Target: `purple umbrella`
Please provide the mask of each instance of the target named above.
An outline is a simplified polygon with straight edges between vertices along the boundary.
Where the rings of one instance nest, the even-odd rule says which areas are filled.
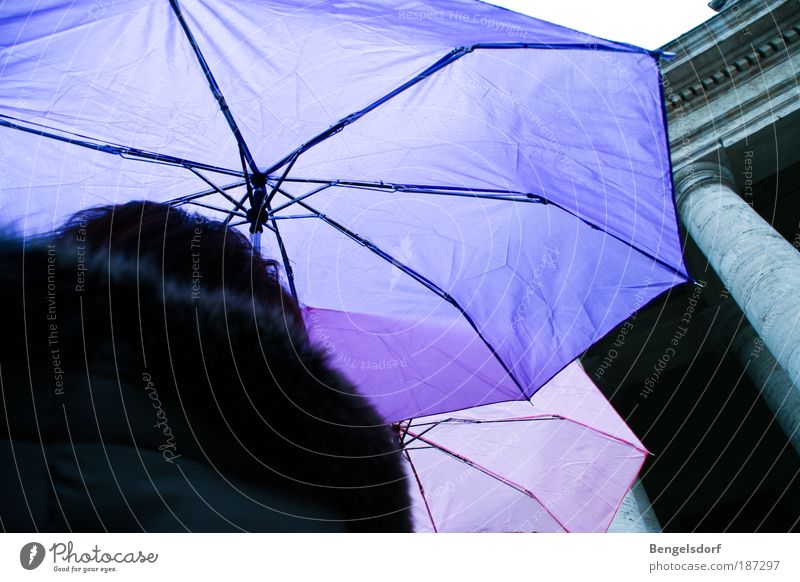
[[[524,400],[638,307],[687,279],[676,224],[657,53],[593,37],[473,0],[333,1],[276,0],[260,2],[210,0],[98,2],[3,2],[0,53],[0,127],[4,173],[0,186],[3,214],[26,232],[46,231],[83,206],[144,198],[193,207],[250,230],[257,246],[283,261],[287,285],[306,309],[333,356],[351,371],[388,420],[395,421],[508,400]]]

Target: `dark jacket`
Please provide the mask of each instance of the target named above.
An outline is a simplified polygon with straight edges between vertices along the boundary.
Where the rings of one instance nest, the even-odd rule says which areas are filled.
[[[411,531],[407,484],[396,441],[369,404],[299,333],[288,331],[280,312],[231,293],[193,288],[192,282],[163,279],[157,266],[66,247],[7,239],[0,241],[0,292],[2,299],[4,340],[0,356],[0,528],[13,531]]]

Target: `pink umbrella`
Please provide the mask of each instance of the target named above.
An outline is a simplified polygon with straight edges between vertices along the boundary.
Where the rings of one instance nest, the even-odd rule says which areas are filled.
[[[461,412],[410,420],[398,425],[413,482],[418,485],[413,490],[416,532],[605,532],[646,458],[647,451],[575,361],[554,378],[528,402],[519,401],[488,405]]]
[[[404,446],[415,505],[417,531],[605,531],[645,460],[647,451],[584,372],[578,361],[570,363],[529,400],[521,400],[502,368],[461,319],[435,310],[422,319],[304,308],[311,339],[327,352],[330,360],[366,394],[388,422],[394,422]],[[466,395],[481,404],[481,395],[507,394],[507,402],[484,404],[457,412],[418,416],[413,411],[439,409]],[[396,311],[419,309],[418,305],[399,305]]]

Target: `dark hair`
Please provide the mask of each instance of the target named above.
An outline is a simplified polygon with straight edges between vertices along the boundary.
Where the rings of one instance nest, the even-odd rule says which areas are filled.
[[[155,261],[161,270],[162,276],[178,282],[190,283],[198,294],[204,290],[221,290],[251,297],[255,301],[264,305],[279,307],[283,312],[287,324],[303,329],[302,316],[298,303],[282,286],[279,279],[280,265],[276,260],[265,258],[255,251],[244,234],[218,221],[167,204],[140,200],[117,205],[94,207],[75,213],[58,232],[61,241],[87,245],[92,250],[105,250],[112,256],[122,256]]]
[[[329,363],[325,353],[311,343],[299,325],[287,325],[294,313],[276,279],[276,263],[237,253],[250,251],[245,238],[214,222],[204,220],[209,266],[200,297],[190,298],[191,287],[172,279],[186,276],[185,259],[191,257],[192,216],[161,205],[136,203],[79,213],[54,240],[3,240],[0,232],[0,298],[5,306],[4,329],[11,340],[0,352],[3,387],[0,402],[0,449],[10,440],[36,448],[39,454],[0,496],[0,517],[5,529],[59,531],[161,531],[243,529],[225,515],[247,515],[257,531],[306,531],[332,529],[352,531],[412,531],[408,486],[399,444],[366,397]],[[176,458],[201,465],[196,478],[168,470],[148,471],[161,458],[171,465]],[[176,513],[158,490],[162,487],[183,508]],[[0,455],[0,471],[14,470],[11,457]],[[211,284],[241,288],[225,295]],[[280,305],[264,305],[262,299],[278,298]],[[55,497],[61,511],[49,511]],[[40,487],[42,474],[53,478]],[[126,492],[139,501],[132,507]]]
[[[88,398],[102,399],[107,405],[91,410],[95,422],[82,422],[87,441],[105,443],[118,425],[125,424],[115,443],[137,447],[157,446],[150,405],[139,407],[143,397],[141,369],[158,384],[158,400],[170,414],[170,430],[181,433],[181,456],[212,466],[217,472],[260,483],[275,495],[274,504],[283,499],[301,500],[309,506],[292,527],[313,530],[317,513],[350,531],[412,531],[409,494],[399,444],[374,408],[308,339],[298,304],[279,283],[279,263],[256,254],[245,235],[215,220],[160,203],[137,201],[79,211],[57,232],[54,246],[44,240],[25,246],[26,260],[19,261],[19,251],[12,247],[0,275],[22,289],[0,285],[2,292],[16,299],[14,328],[47,340],[49,320],[43,308],[50,277],[71,283],[76,280],[73,265],[86,264],[85,287],[61,283],[58,299],[59,363],[71,376],[66,413],[44,374],[52,374],[53,356],[46,341],[36,343],[36,352],[24,344],[0,354],[0,365],[37,377],[14,384],[43,386],[41,398],[16,405],[15,432],[40,426],[27,420],[40,414],[35,402],[58,412],[48,435],[66,423],[85,419]],[[291,525],[274,517],[283,513],[266,508],[274,514],[262,526],[279,530]],[[197,265],[201,274],[199,297],[189,297]],[[15,392],[21,398],[31,398],[28,389]],[[0,240],[0,267],[5,256]],[[84,389],[84,377],[92,382]]]

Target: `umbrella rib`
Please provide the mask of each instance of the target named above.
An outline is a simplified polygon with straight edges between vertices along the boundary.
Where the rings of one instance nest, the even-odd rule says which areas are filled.
[[[241,226],[246,224],[250,224],[248,220],[242,220],[235,223],[231,221],[230,226],[232,227],[236,227]],[[262,225],[269,230],[274,232],[274,230],[272,226],[268,224]]]
[[[585,423],[568,417],[560,417],[564,420],[592,431],[608,439],[624,445],[626,445],[647,455],[652,455],[649,451],[631,442],[620,437],[618,437],[606,431],[596,428]]]
[[[532,193],[510,190],[462,187],[388,183],[384,182],[357,181],[349,180],[323,180],[319,179],[287,178],[285,182],[310,183],[324,184],[328,187],[334,186],[339,187],[374,191],[405,192],[447,196],[519,202],[537,203],[546,204],[547,200],[543,197]]]
[[[405,435],[413,434],[409,432],[410,424],[410,420],[408,425],[404,430],[403,436],[401,439],[401,443],[405,448],[416,440],[421,436],[432,430],[447,420],[442,420],[431,423],[425,430],[424,430],[418,435],[412,437],[410,441],[404,442]],[[418,426],[424,426],[422,425],[415,425]]]
[[[376,191],[405,192],[448,196],[518,202],[534,203],[553,206],[577,219],[594,230],[598,230],[688,281],[688,275],[650,253],[597,225],[558,203],[541,195],[526,192],[510,190],[428,185],[402,184],[383,182],[348,180],[333,180],[298,178],[287,178],[285,182],[316,183],[339,187]]]
[[[427,513],[434,531],[436,534],[438,531],[432,513],[425,494],[425,491],[414,464],[407,449],[404,449],[404,454],[411,468],[413,474],[417,483],[417,486],[426,508]]]
[[[317,218],[317,215],[313,214],[284,215],[279,216],[275,216],[273,211],[270,216],[270,220],[283,220],[294,219],[313,218]]]
[[[442,423],[453,424],[484,424],[501,423],[528,422],[558,420],[570,420],[560,415],[554,414],[542,415],[518,418],[492,419],[463,419],[450,417],[445,419],[428,423],[418,423],[413,426],[417,427],[428,426],[432,424],[431,429]]]
[[[231,210],[226,218],[223,222],[223,225],[227,226],[233,219],[235,215],[235,210]],[[245,200],[247,200],[250,195],[249,189],[240,200],[240,205],[244,205]]]
[[[139,161],[189,168],[195,168],[232,176],[241,176],[242,172],[219,167],[190,160],[131,147],[104,143],[99,140],[83,136],[86,139],[77,139],[22,125],[8,121],[8,116],[0,115],[0,126],[6,127],[93,150]],[[56,131],[63,131],[47,126],[41,126]]]
[[[625,245],[647,258],[653,261],[671,272],[688,281],[692,280],[689,276],[675,267],[656,257],[652,254],[640,248],[632,243],[580,216],[576,213],[555,202],[548,200],[547,204],[551,205],[572,216],[585,224],[593,230],[597,230]]]
[[[281,176],[273,187],[270,193],[266,199],[266,206],[270,206],[270,204],[275,195],[278,191],[280,187],[287,178],[289,173],[299,157],[299,151],[291,159],[284,170],[283,174]]]
[[[221,190],[225,191],[235,189],[246,184],[242,181],[229,184],[205,190],[175,198],[165,201],[164,204],[179,206],[196,199],[205,197],[218,192]],[[240,206],[238,202],[236,206]]]
[[[458,310],[467,322],[473,329],[520,391],[526,401],[528,397],[519,381],[499,355],[491,343],[487,339],[471,317],[455,298],[425,277],[390,255],[369,240],[353,232],[329,217],[302,201],[297,200],[294,196],[280,189],[280,193],[291,200],[295,200],[297,204],[310,212],[325,223],[388,262],[424,286],[449,303]]]
[[[302,144],[282,159],[268,168],[264,173],[269,175],[290,162],[295,158],[309,149],[342,131],[346,126],[356,121],[371,111],[405,91],[473,50],[472,46],[462,46],[454,49],[445,55],[414,77],[360,110],[350,114]]]
[[[198,171],[194,168],[188,167],[189,170],[196,175],[202,180],[208,184],[213,189],[211,193],[215,192],[219,194],[234,205],[234,208],[242,211],[246,211],[243,205],[241,205],[232,197],[224,191],[224,189],[219,187]],[[223,212],[227,213],[229,211],[225,210]]]
[[[270,215],[274,216],[278,212],[282,210],[295,204],[297,201],[306,199],[328,188],[336,185],[334,181],[329,183],[325,182],[322,186],[313,189],[308,192],[299,196],[294,200],[292,200],[275,208],[271,209]],[[294,181],[288,179],[285,181]]]
[[[277,222],[273,216],[270,219],[272,225],[271,229],[275,234],[286,273],[291,293],[295,303],[299,303],[298,297],[294,280],[293,272],[283,239],[280,233]],[[271,209],[271,205],[267,201],[266,206],[268,214],[272,214]],[[277,190],[279,186],[275,186],[275,190]]]
[[[587,424],[559,414],[543,414],[534,416],[510,418],[486,419],[466,419],[451,417],[436,421],[417,423],[413,427],[430,427],[421,433],[421,435],[441,424],[493,424],[514,423],[558,420],[572,423],[582,427],[610,440],[629,446],[646,454],[650,454],[648,451],[633,443],[610,433]],[[414,442],[412,438],[409,443]]]
[[[182,28],[193,50],[208,83],[210,89],[238,144],[240,151],[245,158],[249,166],[254,173],[259,173],[259,170],[224,97],[196,40],[183,15],[177,0],[170,0],[170,4],[179,21]]]
[[[288,182],[322,183],[345,187],[364,188],[371,187],[389,189],[401,189],[416,188],[486,193],[519,194],[525,196],[533,196],[530,193],[508,189],[478,188],[457,186],[413,184],[399,183],[380,181],[328,179],[294,177],[285,179]]]
[[[621,46],[615,47],[594,44],[578,43],[557,43],[553,44],[543,43],[517,42],[476,43],[471,47],[475,49],[529,49],[552,50],[572,50],[595,51],[615,52],[647,54],[656,59],[663,57],[666,53],[660,49],[650,50],[630,45],[621,44]]]
[[[186,203],[186,204],[200,207],[205,208],[216,211],[222,213],[228,213],[228,210],[211,205],[195,201],[191,201]],[[244,214],[234,211],[234,215],[242,218],[246,218]]]
[[[514,489],[539,503],[544,510],[552,517],[565,532],[569,531],[565,526],[547,507],[534,493],[521,485],[514,482],[469,459],[434,442],[422,436],[418,439],[461,462]],[[414,436],[419,436],[412,433],[408,433]]]

